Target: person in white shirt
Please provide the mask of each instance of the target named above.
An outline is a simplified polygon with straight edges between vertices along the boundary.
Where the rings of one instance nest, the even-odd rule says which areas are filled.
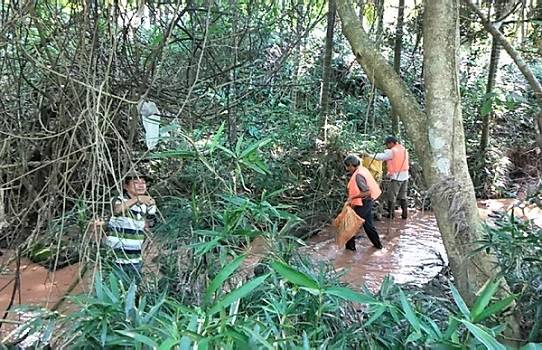
[[[405,219],[408,217],[408,204],[407,199],[409,172],[409,158],[408,151],[398,141],[394,136],[389,136],[383,141],[386,148],[384,152],[373,155],[374,159],[386,162],[387,170],[387,182],[385,199],[387,199],[388,213],[389,219],[394,217],[395,204],[398,199],[402,210],[402,218]]]

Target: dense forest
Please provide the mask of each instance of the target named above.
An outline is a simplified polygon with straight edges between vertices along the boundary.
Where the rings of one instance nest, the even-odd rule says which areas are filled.
[[[542,224],[520,213],[542,209],[542,0],[248,0],[187,1],[77,0],[25,1],[3,0],[0,6],[0,242],[2,257],[1,293],[7,293],[0,330],[5,348],[268,349],[371,349],[404,348],[471,349],[542,348]],[[441,270],[427,283],[401,284],[387,276],[375,291],[362,283],[347,283],[332,261],[315,260],[307,251],[317,251],[312,239],[325,231],[346,201],[344,159],[348,154],[366,155],[381,152],[387,135],[395,135],[410,152],[409,208],[414,213],[425,211],[433,214],[446,257]],[[142,278],[137,282],[111,270],[104,242],[115,205],[112,199],[122,193],[127,174],[145,174],[149,196],[158,209],[153,227],[146,231]],[[53,276],[69,266],[77,266],[77,276],[63,296],[50,305],[21,301],[21,267],[25,260],[46,267]],[[513,199],[514,208],[480,218],[480,199]],[[376,226],[388,230],[402,219],[389,219]],[[72,291],[79,284],[89,285],[85,293]]]

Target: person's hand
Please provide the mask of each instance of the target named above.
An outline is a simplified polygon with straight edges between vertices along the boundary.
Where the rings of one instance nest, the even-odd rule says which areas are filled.
[[[155,204],[155,200],[151,197],[147,195],[141,195],[137,197],[140,203],[150,206]]]

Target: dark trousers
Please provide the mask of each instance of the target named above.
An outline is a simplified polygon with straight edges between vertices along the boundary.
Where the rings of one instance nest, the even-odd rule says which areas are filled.
[[[371,242],[376,248],[381,249],[382,245],[377,231],[373,223],[373,219],[372,210],[374,202],[372,199],[363,199],[363,206],[354,206],[353,208],[357,215],[364,219],[365,221],[363,225],[363,228],[368,237]],[[346,249],[355,250],[355,237],[352,237],[346,244]]]

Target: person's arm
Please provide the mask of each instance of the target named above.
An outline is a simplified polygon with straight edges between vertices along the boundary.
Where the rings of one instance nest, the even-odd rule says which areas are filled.
[[[387,149],[382,153],[378,153],[372,156],[375,159],[380,161],[384,161],[391,160],[393,157],[393,153],[391,150]]]
[[[112,200],[113,214],[116,215],[120,215],[129,211],[130,207],[140,202],[139,196],[136,196],[136,197],[128,199],[129,200],[124,201],[120,198],[116,198]]]

